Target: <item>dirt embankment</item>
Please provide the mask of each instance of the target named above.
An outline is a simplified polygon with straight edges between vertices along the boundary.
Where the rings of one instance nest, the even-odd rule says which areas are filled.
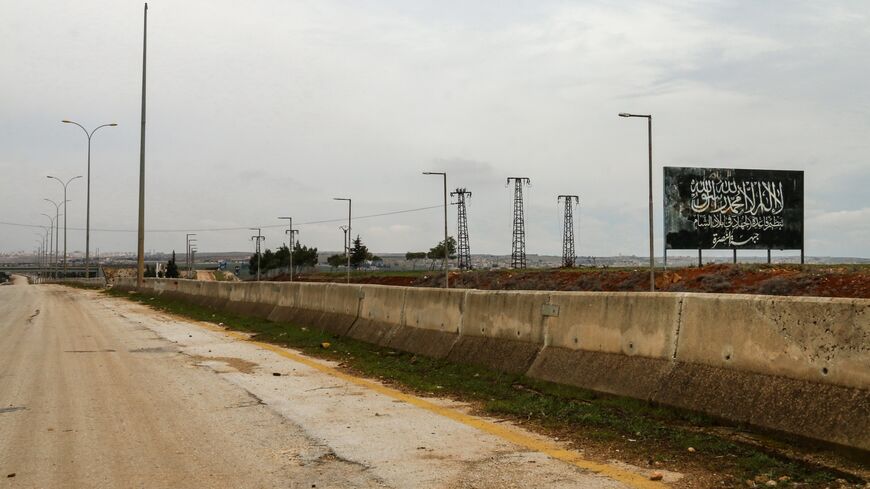
[[[657,271],[656,286],[657,291],[735,293],[800,296],[870,298],[870,267],[858,266],[739,265],[721,265],[672,269],[665,272]],[[649,273],[647,269],[617,269],[580,268],[572,269],[450,272],[451,287],[491,290],[615,291],[647,291],[649,286]],[[418,276],[379,274],[352,277],[353,283],[406,286],[439,287],[443,285],[443,274],[436,272],[429,272]],[[344,276],[333,274],[300,274],[295,280],[319,282],[344,282]]]

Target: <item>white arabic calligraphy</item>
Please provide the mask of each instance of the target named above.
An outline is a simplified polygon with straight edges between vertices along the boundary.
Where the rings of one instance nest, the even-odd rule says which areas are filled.
[[[739,215],[755,215],[770,214],[777,215],[783,212],[784,208],[783,188],[781,182],[757,181],[714,180],[710,179],[698,180],[692,179],[690,183],[691,199],[691,208],[693,212],[700,214]]]
[[[734,233],[731,229],[727,229],[724,234],[720,236],[717,232],[713,234],[713,241],[712,248],[716,248],[718,244],[723,244],[727,247],[737,247],[745,245],[751,242],[754,243],[760,239],[760,233],[755,233],[750,235],[744,239],[740,240],[735,240]]]

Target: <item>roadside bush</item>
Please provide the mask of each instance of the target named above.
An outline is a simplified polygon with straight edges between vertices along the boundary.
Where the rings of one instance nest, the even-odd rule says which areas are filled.
[[[783,277],[774,277],[758,283],[757,290],[758,294],[773,295],[791,295],[794,291],[794,283]]]
[[[582,291],[599,291],[603,290],[602,282],[599,278],[590,274],[583,274],[571,285],[571,290]]]
[[[645,273],[634,272],[629,274],[624,280],[616,284],[615,288],[619,291],[638,291],[647,290],[649,287],[649,275]]]
[[[717,274],[710,274],[697,277],[701,291],[717,293],[724,292],[731,288],[731,282],[724,276]]]

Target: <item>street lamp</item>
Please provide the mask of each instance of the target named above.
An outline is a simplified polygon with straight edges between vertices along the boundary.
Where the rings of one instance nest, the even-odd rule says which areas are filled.
[[[70,182],[74,180],[83,177],[79,175],[71,178],[65,182],[59,178],[54,176],[48,175],[47,178],[56,180],[63,186],[64,192],[64,197],[63,201],[64,207],[64,255],[63,259],[64,275],[64,280],[67,275],[67,217],[68,213],[67,208],[67,187]]]
[[[55,228],[54,251],[53,267],[54,269],[54,278],[57,279],[58,277],[58,263],[59,235],[59,211],[60,203],[55,202],[50,199],[44,198],[44,200],[50,203],[55,206],[56,210],[55,222],[56,224]]]
[[[43,233],[35,233],[41,238],[40,251],[38,257],[38,269],[41,269],[40,274],[45,275],[48,270],[44,270],[47,265],[47,251],[49,239],[48,237],[50,234],[50,228],[43,226],[39,226],[43,231]]]
[[[192,266],[191,251],[191,245],[192,241],[196,241],[196,239],[190,237],[192,236],[196,236],[196,233],[187,233],[186,236],[186,257],[185,255],[186,260],[187,278],[190,278],[190,273]]]
[[[47,262],[46,261],[47,268],[47,272],[50,276],[51,266],[51,251],[53,247],[54,242],[55,218],[45,213],[40,214],[48,218],[50,222],[49,235],[48,245]]]
[[[449,288],[448,244],[448,218],[447,193],[446,172],[423,172],[424,175],[439,175],[443,177],[444,207],[444,248],[443,267],[445,271],[445,288]]]
[[[189,250],[190,255],[191,270],[187,278],[191,278],[195,280],[199,280],[198,279],[195,269],[195,254],[198,250],[195,244],[191,243]]]
[[[45,235],[37,232],[33,234],[41,239],[37,241],[36,262],[36,269],[37,279],[41,276],[42,272],[43,258],[43,253],[45,241]],[[47,229],[42,226],[39,226],[41,229]]]
[[[256,239],[256,243],[255,252],[257,256],[257,272],[256,279],[259,283],[260,280],[261,266],[261,241],[265,239],[261,232],[261,228],[248,228],[251,230],[258,230],[258,235],[250,237],[252,240]]]
[[[285,234],[290,234],[290,253],[289,257],[290,261],[289,263],[290,269],[290,283],[293,279],[293,261],[294,239],[294,235],[298,235],[299,231],[293,228],[292,221],[292,217],[278,217],[278,219],[289,220],[290,229],[285,230]]]
[[[344,201],[348,201],[348,214],[347,237],[346,249],[347,261],[347,278],[346,280],[349,285],[350,282],[350,271],[351,261],[350,252],[351,248],[350,244],[352,237],[351,230],[352,208],[352,198],[335,198],[332,200]]]
[[[99,129],[103,127],[113,127],[118,125],[115,123],[104,124],[95,128],[90,132],[83,126],[76,122],[68,120],[63,120],[62,123],[73,124],[81,128],[84,132],[88,140],[87,163],[87,192],[86,215],[86,245],[85,278],[89,278],[89,228],[90,206],[90,173],[91,140],[94,133]]]
[[[648,185],[649,193],[649,236],[650,270],[650,290],[655,292],[654,269],[654,242],[653,219],[653,199],[652,166],[652,132],[651,127],[652,115],[647,115],[624,113],[619,113],[619,117],[633,117],[646,118],[648,122],[648,135],[649,179]]]

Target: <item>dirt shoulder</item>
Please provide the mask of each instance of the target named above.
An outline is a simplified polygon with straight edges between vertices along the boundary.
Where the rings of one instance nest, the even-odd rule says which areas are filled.
[[[112,291],[112,295],[127,297],[163,311],[249,333],[257,340],[295,349],[308,355],[336,362],[338,368],[356,376],[367,377],[418,396],[430,398],[448,398],[468,406],[475,414],[513,423],[569,444],[585,458],[607,464],[626,463],[649,474],[655,471],[685,474],[673,487],[697,489],[713,487],[767,487],[771,482],[786,487],[863,487],[869,480],[866,463],[825,447],[805,441],[728,423],[702,415],[626,398],[621,398],[468,365],[456,364],[393,350],[334,335],[317,328],[239,316],[165,297]]]

